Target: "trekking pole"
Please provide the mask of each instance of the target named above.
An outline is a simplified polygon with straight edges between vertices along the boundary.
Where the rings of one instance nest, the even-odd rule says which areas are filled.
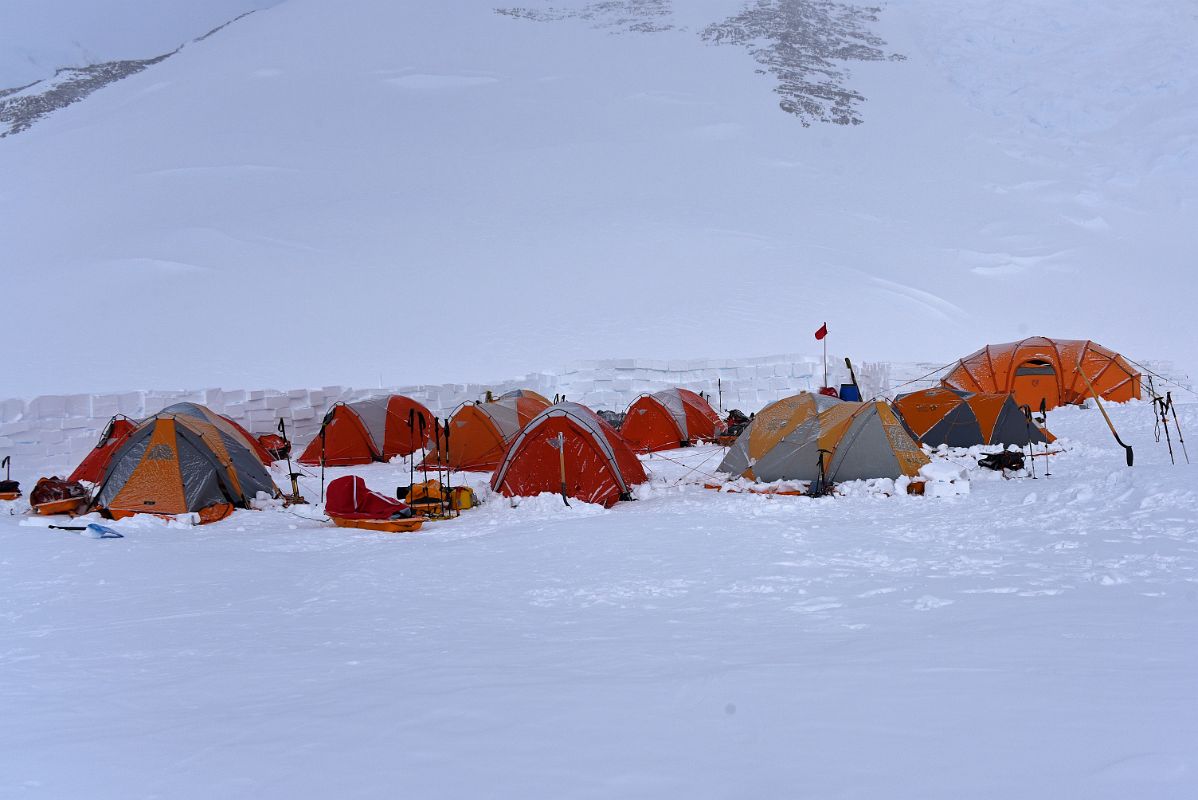
[[[5,456],[3,460],[0,462],[0,466],[4,467],[6,471],[5,480],[7,482],[11,482],[11,456]]]
[[[452,518],[453,514],[453,496],[451,482],[451,472],[448,468],[448,459],[450,432],[449,418],[448,417],[443,420],[443,434],[444,446],[447,454],[446,461],[447,465],[446,476],[446,483],[445,492],[449,499],[449,513]],[[457,515],[460,516],[460,508]]]
[[[722,416],[724,414],[724,410],[722,396],[722,380],[719,378],[717,378],[717,383],[719,398],[719,402],[720,412]]]
[[[1037,479],[1035,470],[1034,453],[1034,449],[1032,445],[1032,429],[1033,425],[1032,418],[1032,414],[1030,406],[1026,404],[1020,407],[1025,417],[1025,426],[1029,456],[1028,459],[1031,465],[1031,475],[1032,479]]]
[[[416,447],[415,446],[415,436],[414,432],[415,426],[415,408],[409,408],[407,423],[409,430],[409,445],[410,451],[408,455],[409,461],[409,492],[414,482],[414,468]]]
[[[321,444],[321,492],[320,501],[323,505],[325,490],[325,476],[326,454],[326,425],[323,424],[320,432]]]
[[[424,482],[426,485],[428,481],[428,470],[426,448],[427,440],[425,419],[423,414],[417,414],[416,418],[420,434],[422,457],[422,467]],[[440,452],[438,452],[438,460],[440,457]]]
[[[1118,434],[1097,393],[1089,379],[1082,370],[1080,362],[1078,368],[1078,373],[1086,384],[1117,443],[1125,450],[1127,467],[1132,467],[1134,459],[1133,448],[1122,441]]]
[[[1041,418],[1040,423],[1046,431],[1047,410],[1046,398],[1041,397],[1040,412]],[[1044,438],[1045,450],[1045,473],[1044,477],[1047,478],[1051,476],[1050,467],[1050,460],[1048,457],[1048,438],[1045,434]]]
[[[565,460],[564,453],[564,431],[556,436],[556,442],[550,440],[551,444],[555,444],[559,452],[560,478],[560,491],[564,504],[569,508]]]
[[[1172,400],[1171,391],[1166,391],[1166,397],[1167,405],[1171,412],[1179,439],[1187,464],[1191,463],[1190,462],[1178,420],[1177,412]]]
[[[439,486],[438,497],[441,510],[441,516],[444,517],[446,512],[445,503],[445,485],[442,480],[441,461],[439,458],[436,468],[436,480]],[[442,444],[439,420],[434,418],[432,423],[434,431],[434,441],[438,452],[441,452]]]
[[[1159,442],[1159,432],[1161,427],[1163,427],[1168,449],[1172,464],[1176,465],[1175,458],[1171,444],[1171,436],[1168,425],[1168,418],[1165,398],[1157,396],[1152,399],[1154,410],[1160,417],[1156,420],[1157,438]]]

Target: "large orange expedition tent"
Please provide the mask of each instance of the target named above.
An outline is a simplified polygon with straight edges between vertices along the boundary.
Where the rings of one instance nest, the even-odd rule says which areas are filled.
[[[1119,354],[1092,341],[1053,339],[1045,337],[1031,337],[1020,341],[986,346],[956,362],[942,381],[944,387],[970,392],[1014,394],[1016,403],[1039,411],[1042,400],[1047,410],[1061,405],[1082,403],[1091,394],[1082,375],[1087,378],[1102,399],[1119,402],[1141,398],[1141,373]]]
[[[336,403],[326,414],[320,431],[299,457],[299,463],[307,465],[320,465],[323,457],[325,466],[346,466],[366,464],[376,461],[387,461],[396,456],[406,456],[428,445],[435,435],[436,420],[431,411],[421,403],[403,395],[393,395],[348,403]]]

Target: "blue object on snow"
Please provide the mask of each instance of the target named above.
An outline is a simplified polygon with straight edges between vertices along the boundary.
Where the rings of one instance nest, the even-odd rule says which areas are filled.
[[[849,383],[850,384],[841,384],[839,392],[839,398],[846,401],[861,402],[861,396],[859,388],[857,385]]]
[[[89,523],[86,528],[82,533],[90,538],[98,539],[107,538],[124,538],[122,534],[106,526],[100,525],[96,523]]]

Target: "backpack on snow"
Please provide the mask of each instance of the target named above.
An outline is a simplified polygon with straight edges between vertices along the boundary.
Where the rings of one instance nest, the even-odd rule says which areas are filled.
[[[1020,470],[1024,468],[1024,454],[1018,451],[1004,450],[997,453],[990,454],[978,459],[978,466],[996,471],[1013,470]]]

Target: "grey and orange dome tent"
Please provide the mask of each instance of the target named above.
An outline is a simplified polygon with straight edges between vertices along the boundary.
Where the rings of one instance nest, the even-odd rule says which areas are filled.
[[[316,465],[323,463],[327,466],[349,466],[389,460],[396,456],[407,456],[427,446],[435,435],[436,419],[428,408],[411,398],[399,394],[349,403],[335,403],[326,414],[320,430],[298,459],[301,464]]]
[[[458,408],[449,418],[447,428],[448,436],[442,438],[439,448],[429,454],[422,465],[431,469],[437,467],[468,471],[492,471],[498,466],[510,441],[538,414],[550,405],[545,401],[530,397],[518,397],[481,403],[467,403]]]
[[[947,388],[970,392],[1013,394],[1017,405],[1025,405],[1039,411],[1042,400],[1046,409],[1068,404],[1081,404],[1090,394],[1086,377],[1102,399],[1119,402],[1141,398],[1141,373],[1119,354],[1092,341],[1031,337],[1020,341],[986,346],[956,362],[941,382]]]
[[[138,423],[122,415],[117,415],[112,418],[102,433],[96,445],[70,475],[68,480],[98,483],[102,480],[109,461],[130,434],[137,429]],[[205,406],[189,402],[181,402],[168,407],[159,414],[183,415],[211,424],[253,452],[266,467],[272,463],[272,458],[259,441],[235,421],[217,413]]]
[[[770,404],[759,413],[727,452],[717,471],[761,482],[792,480],[839,482],[859,479],[913,477],[929,460],[907,432],[891,407],[882,400],[863,403],[842,401],[837,398],[805,392]]]
[[[206,406],[190,402],[180,402],[163,409],[159,414],[185,415],[201,421],[207,422],[238,441],[255,454],[264,465],[269,466],[273,461],[272,457],[262,444],[249,431],[233,420],[215,412]]]
[[[893,404],[895,410],[908,430],[917,441],[930,447],[945,445],[952,447],[967,447],[998,444],[1024,446],[1030,443],[1046,443],[1056,438],[1035,424],[1016,403],[1013,394],[973,393],[939,387],[934,387],[897,396]]]
[[[492,488],[507,496],[534,496],[541,493],[562,491],[563,483],[568,497],[609,507],[620,499],[630,499],[631,488],[648,480],[643,467],[619,433],[589,408],[573,402],[561,402],[546,409],[529,421],[510,443],[491,481]]]
[[[641,395],[628,406],[619,434],[638,452],[649,452],[688,446],[698,441],[715,439],[723,428],[723,424],[716,412],[704,398],[691,390],[673,388],[651,394]]]
[[[131,432],[109,460],[92,506],[115,519],[137,513],[172,515],[197,512],[202,523],[224,518],[235,508],[247,508],[260,491],[273,497],[279,494],[269,474],[255,453],[236,437],[213,424],[190,415],[165,411],[145,419]]]
[[[496,400],[507,400],[521,398],[529,398],[537,400],[548,405],[550,402],[545,396],[531,389],[514,389],[500,395]]]

